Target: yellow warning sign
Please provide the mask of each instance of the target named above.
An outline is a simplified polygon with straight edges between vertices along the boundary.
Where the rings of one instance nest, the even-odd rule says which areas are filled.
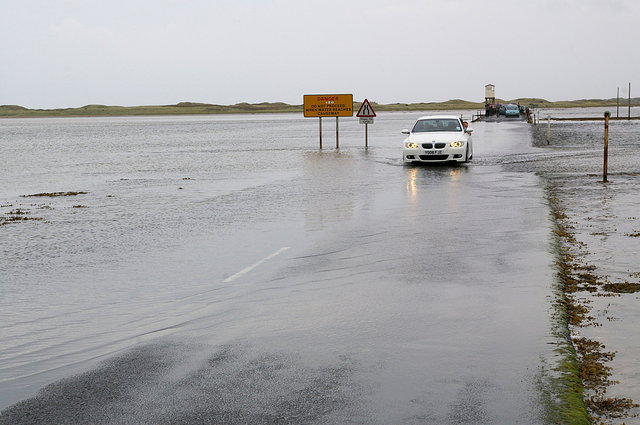
[[[322,95],[304,95],[304,117],[349,117],[353,116],[353,94],[324,94]]]

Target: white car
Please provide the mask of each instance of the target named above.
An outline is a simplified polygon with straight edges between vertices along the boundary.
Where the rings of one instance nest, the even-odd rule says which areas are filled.
[[[471,130],[466,128],[467,123],[456,116],[443,115],[419,117],[411,130],[406,129],[401,132],[408,135],[403,144],[403,159],[405,163],[459,162],[468,162],[473,156]]]

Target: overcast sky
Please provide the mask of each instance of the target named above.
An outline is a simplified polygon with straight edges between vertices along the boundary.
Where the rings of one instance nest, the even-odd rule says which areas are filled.
[[[455,98],[483,102],[485,84],[495,84],[498,98],[539,97],[551,100],[615,97],[617,86],[625,98],[631,81],[632,96],[640,96],[640,0],[540,0],[510,1],[444,0],[0,0],[0,104],[15,104],[31,108],[79,107],[87,104],[132,105],[174,104],[183,101],[223,104],[270,102],[302,103],[303,94],[330,93],[353,93],[355,100],[367,99],[381,103],[442,101]]]

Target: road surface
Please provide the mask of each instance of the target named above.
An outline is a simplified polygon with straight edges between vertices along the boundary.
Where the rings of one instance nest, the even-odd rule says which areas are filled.
[[[181,180],[159,177],[152,183],[114,176],[107,188],[91,180],[89,198],[70,201],[50,199],[52,215],[64,210],[60,202],[89,204],[85,211],[78,207],[70,221],[49,223],[38,230],[68,249],[56,262],[23,258],[14,251],[7,293],[16,300],[21,278],[57,285],[55,290],[38,289],[41,295],[16,313],[5,313],[16,324],[2,329],[11,346],[4,350],[1,424],[458,424],[546,424],[543,381],[554,355],[550,309],[554,276],[551,223],[541,181],[534,173],[507,171],[500,165],[535,153],[525,122],[475,123],[475,158],[470,164],[457,166],[404,166],[400,160],[400,129],[409,126],[412,119],[390,113],[387,126],[397,140],[376,140],[374,131],[385,132],[382,116],[371,129],[369,150],[344,143],[340,151],[309,148],[280,153],[285,159],[261,174],[244,176],[243,168],[261,167],[259,155],[207,151],[199,155],[236,155],[233,171],[206,179],[183,173]],[[23,235],[11,234],[16,248],[27,249],[26,223],[18,223]],[[44,241],[40,258],[53,257]]]

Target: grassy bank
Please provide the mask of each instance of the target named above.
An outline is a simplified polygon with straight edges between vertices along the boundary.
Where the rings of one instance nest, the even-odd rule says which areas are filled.
[[[547,198],[555,226],[555,244],[557,258],[556,262],[558,273],[557,285],[555,289],[554,312],[554,325],[553,332],[558,340],[558,345],[555,350],[560,358],[555,368],[556,373],[552,379],[550,385],[555,396],[550,403],[550,407],[552,423],[571,425],[591,425],[593,421],[585,402],[585,386],[583,381],[581,361],[571,338],[570,326],[580,322],[584,317],[584,313],[571,295],[570,288],[573,284],[573,259],[567,248],[566,241],[573,239],[569,229],[564,221],[566,217],[561,203],[551,187],[547,185]]]
[[[124,106],[88,105],[76,108],[44,109],[31,109],[16,105],[0,105],[0,117],[10,118],[35,117],[70,117],[93,116],[125,116],[227,114],[286,113],[303,113],[303,105],[292,105],[280,102],[272,103],[267,102],[254,104],[242,103],[231,105],[222,105],[187,102],[182,102],[174,105]],[[371,103],[376,111],[381,111],[462,110],[483,110],[485,105],[481,102],[472,102],[459,99],[454,99],[443,102],[401,103],[385,104]],[[589,99],[553,102],[537,98],[520,98],[509,100],[497,99],[497,103],[516,103],[527,106],[535,104],[537,108],[556,108],[612,106],[616,106],[616,99]],[[632,100],[632,106],[640,106],[640,98],[636,98]],[[353,110],[357,111],[362,103],[354,101]]]

